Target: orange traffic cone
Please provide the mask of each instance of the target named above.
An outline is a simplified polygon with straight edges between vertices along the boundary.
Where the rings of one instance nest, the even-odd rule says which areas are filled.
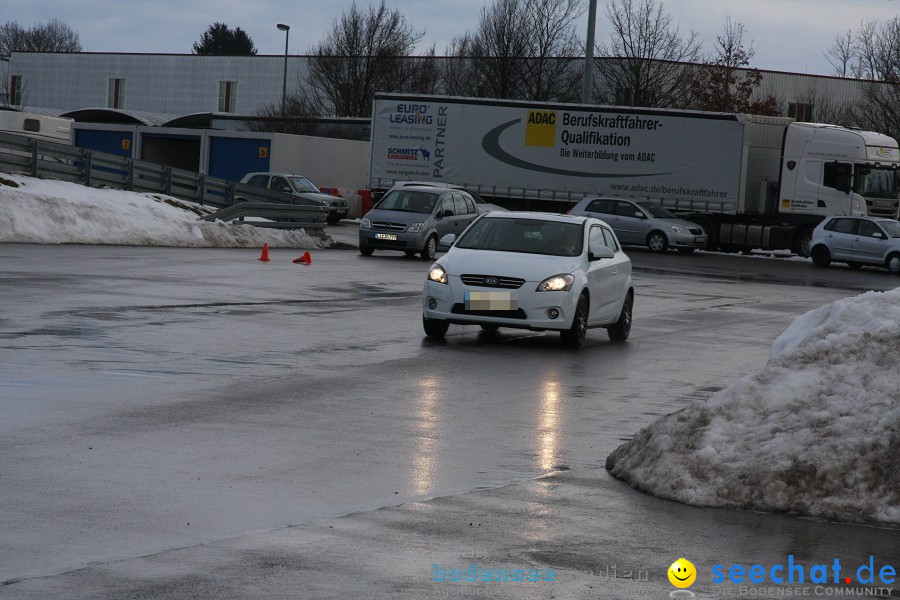
[[[261,261],[270,261],[268,250],[268,245],[269,244],[265,243],[264,244],[261,255],[259,259]]]
[[[302,256],[291,261],[296,264],[303,264],[307,265],[311,264],[311,257],[310,252],[306,251]]]

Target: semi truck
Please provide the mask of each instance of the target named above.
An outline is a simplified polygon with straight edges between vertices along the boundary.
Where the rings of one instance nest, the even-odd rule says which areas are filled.
[[[878,133],[832,125],[794,122],[792,118],[683,110],[564,104],[402,94],[377,94],[374,100],[371,136],[370,188],[376,196],[401,180],[445,182],[463,186],[503,206],[563,212],[586,196],[650,199],[705,228],[711,250],[784,249],[806,256],[813,228],[825,217],[836,215],[867,215],[900,218],[900,150],[895,139]]]

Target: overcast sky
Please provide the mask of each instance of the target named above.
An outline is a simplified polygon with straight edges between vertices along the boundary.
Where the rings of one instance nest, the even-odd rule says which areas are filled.
[[[214,21],[221,21],[232,27],[241,27],[250,35],[260,54],[284,54],[284,34],[274,26],[278,23],[290,24],[290,54],[302,54],[326,35],[336,18],[352,4],[352,0],[160,0],[149,2],[137,0],[3,0],[0,22],[13,21],[29,26],[55,18],[67,23],[77,32],[86,51],[111,52],[190,53],[193,44]],[[900,13],[900,0],[663,0],[664,7],[684,32],[693,29],[699,33],[710,50],[728,15],[745,26],[749,37],[758,47],[752,66],[765,69],[829,75],[833,73],[823,54],[839,33],[857,29],[861,20],[890,20]],[[439,55],[453,38],[477,27],[479,10],[491,0],[389,0],[388,4],[399,9],[412,27],[425,33],[420,49],[434,44]],[[610,31],[604,12],[607,0],[598,0],[597,41],[608,39]],[[579,20],[580,32],[583,38],[587,20],[586,15]],[[357,0],[358,6],[367,6],[370,0]]]

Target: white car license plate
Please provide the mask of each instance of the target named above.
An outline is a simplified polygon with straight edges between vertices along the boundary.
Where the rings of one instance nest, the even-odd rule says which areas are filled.
[[[394,241],[396,241],[398,238],[396,234],[394,234],[376,233],[375,236],[376,239]]]
[[[469,311],[504,311],[517,310],[517,299],[515,294],[511,292],[465,292],[465,309]]]

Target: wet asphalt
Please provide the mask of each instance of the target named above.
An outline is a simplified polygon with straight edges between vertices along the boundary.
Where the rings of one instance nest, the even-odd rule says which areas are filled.
[[[0,247],[0,529],[0,597],[169,598],[199,597],[415,598],[463,595],[504,598],[660,598],[672,591],[664,570],[680,555],[694,561],[701,573],[692,589],[698,597],[739,598],[740,589],[713,589],[708,572],[713,564],[783,563],[789,553],[807,562],[862,564],[872,555],[882,564],[900,564],[899,532],[814,522],[794,518],[688,507],[646,496],[609,477],[602,467],[607,454],[642,427],[764,365],[772,341],[799,313],[867,289],[892,289],[900,282],[882,270],[816,269],[807,261],[704,254],[659,256],[633,249],[637,295],[633,336],[624,346],[611,343],[602,330],[591,330],[585,349],[563,349],[556,334],[502,330],[496,335],[453,325],[445,342],[425,340],[420,324],[420,293],[427,262],[382,252],[365,259],[351,249],[315,250],[309,267],[290,262],[300,251],[272,250],[270,263],[259,262],[257,250],[4,245]],[[553,581],[469,583],[433,580],[474,563],[480,568],[537,569]],[[334,227],[336,239],[352,245],[352,225]]]

